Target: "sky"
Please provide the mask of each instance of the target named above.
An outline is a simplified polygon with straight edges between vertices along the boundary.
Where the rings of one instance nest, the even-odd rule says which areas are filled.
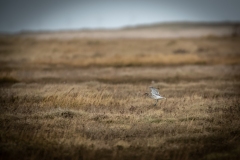
[[[34,31],[49,30],[89,29],[101,28],[112,29],[128,26],[135,26],[141,24],[149,24],[165,22],[178,22],[182,21],[197,22],[203,22],[240,21],[240,0],[0,0],[0,32],[16,32],[30,30]]]

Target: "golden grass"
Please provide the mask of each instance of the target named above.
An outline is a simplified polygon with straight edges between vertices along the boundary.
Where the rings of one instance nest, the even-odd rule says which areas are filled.
[[[222,92],[221,88],[229,88],[240,85],[238,82],[221,84],[213,82],[200,84],[193,82],[190,86],[178,84],[165,84],[161,91],[168,99],[159,102],[157,106],[153,106],[154,100],[143,96],[144,92],[148,91],[148,86],[141,84],[136,85],[128,84],[116,84],[112,85],[96,82],[87,82],[78,84],[35,85],[27,84],[24,86],[15,86],[1,89],[1,103],[2,107],[1,118],[1,145],[8,145],[2,148],[2,152],[10,158],[20,154],[26,157],[39,158],[44,158],[65,157],[89,159],[100,157],[120,159],[125,155],[127,159],[138,158],[148,159],[143,155],[148,154],[152,158],[163,157],[173,159],[183,159],[202,158],[217,159],[225,156],[235,158],[239,156],[239,103],[239,94],[238,90],[230,90]],[[163,85],[160,83],[155,83],[155,88]],[[211,86],[211,90],[201,89]]]
[[[157,66],[176,65],[199,64],[240,64],[239,52],[240,48],[238,44],[240,41],[239,37],[225,37],[223,38],[206,38],[170,39],[117,39],[95,40],[87,39],[63,40],[56,40],[52,39],[48,40],[40,40],[17,38],[2,38],[0,41],[0,55],[2,63],[14,62],[20,65],[28,64],[42,66],[47,65],[85,67],[94,66],[108,67],[111,66],[115,67],[138,66]]]
[[[240,100],[239,44],[239,38],[166,39],[139,39],[92,40],[86,39],[59,41],[61,40],[40,40],[16,38],[10,38],[0,39],[0,54],[1,60],[0,71],[0,159],[7,159],[67,159],[211,159],[240,159],[240,131],[239,126]],[[160,93],[168,99],[159,101],[157,106],[153,106],[155,101],[143,95],[149,91],[149,86],[159,87]]]
[[[151,66],[168,65],[172,65],[193,64],[203,64],[207,62],[196,55],[191,54],[183,55],[173,55],[169,54],[171,55],[153,55],[141,57],[133,56],[120,56],[112,57],[92,58],[88,58],[83,61],[81,60],[83,59],[76,59],[71,60],[71,64],[70,62],[62,59],[53,61],[49,60],[39,60],[35,63],[43,64],[62,65],[69,65],[78,67],[78,66],[82,67],[97,66],[104,67],[108,67],[112,66],[114,67],[135,66]],[[232,60],[228,60],[227,65],[228,63],[230,64],[234,63],[239,62],[239,59],[233,59],[235,60],[230,59]],[[219,63],[219,61],[215,63]]]

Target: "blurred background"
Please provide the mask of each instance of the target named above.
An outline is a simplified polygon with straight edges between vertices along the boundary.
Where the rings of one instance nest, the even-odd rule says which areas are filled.
[[[11,33],[23,31],[73,30],[80,29],[116,29],[129,26],[148,25],[157,23],[176,22],[240,22],[240,0],[210,0],[193,1],[191,0],[147,0],[149,1],[141,0],[133,0],[129,1],[125,0],[118,1],[104,0],[99,1],[95,0],[88,1],[86,0],[71,0],[67,1],[63,0],[44,0],[40,1],[24,0],[19,1],[11,0],[0,0],[0,31]]]

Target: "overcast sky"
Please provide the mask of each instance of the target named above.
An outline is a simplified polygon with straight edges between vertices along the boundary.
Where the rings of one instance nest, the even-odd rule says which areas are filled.
[[[93,28],[117,28],[125,26],[161,22],[188,21],[240,21],[240,0],[0,0],[0,32],[15,32],[23,30],[57,30],[70,29]]]

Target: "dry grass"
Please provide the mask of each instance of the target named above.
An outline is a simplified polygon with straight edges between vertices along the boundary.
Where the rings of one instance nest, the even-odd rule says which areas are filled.
[[[53,85],[29,84],[22,85],[16,84],[9,88],[2,88],[1,91],[1,147],[2,154],[9,158],[13,158],[19,155],[32,158],[47,159],[69,157],[76,159],[95,159],[100,157],[105,158],[122,159],[156,158],[164,157],[166,159],[182,159],[203,158],[210,159],[229,158],[233,159],[239,157],[240,142],[239,135],[239,116],[240,110],[239,91],[235,88],[240,86],[239,82],[211,82],[210,83],[200,82],[202,83],[179,84],[157,83],[153,85],[161,88],[161,90],[168,99],[160,102],[157,107],[153,106],[154,101],[142,95],[148,89],[146,85],[118,84],[113,85],[96,82],[88,82],[77,84],[57,84]],[[225,88],[224,93],[221,88]]]
[[[115,67],[138,66],[156,66],[177,65],[200,64],[239,64],[240,60],[239,55],[240,45],[239,47],[240,37],[209,38],[195,39],[191,38],[187,39],[115,39],[95,40],[91,39],[55,40],[52,39],[48,40],[38,40],[23,38],[16,38],[0,38],[0,50],[1,62],[4,64],[11,62],[15,62],[15,65],[25,65],[27,64],[33,66],[39,65],[44,66],[62,66],[83,67],[96,66],[107,67],[111,66]]]
[[[2,159],[62,159],[211,159],[239,159],[240,155],[240,99],[240,86],[239,57],[240,49],[238,43],[240,38],[164,39],[138,40],[134,39],[122,40],[96,40],[86,39],[62,41],[56,40],[39,40],[16,38],[1,38],[0,44],[1,70],[0,77],[2,77],[0,88],[0,155]],[[168,99],[160,101],[155,108],[153,100],[142,95],[148,90],[150,85],[160,88],[160,93]]]

